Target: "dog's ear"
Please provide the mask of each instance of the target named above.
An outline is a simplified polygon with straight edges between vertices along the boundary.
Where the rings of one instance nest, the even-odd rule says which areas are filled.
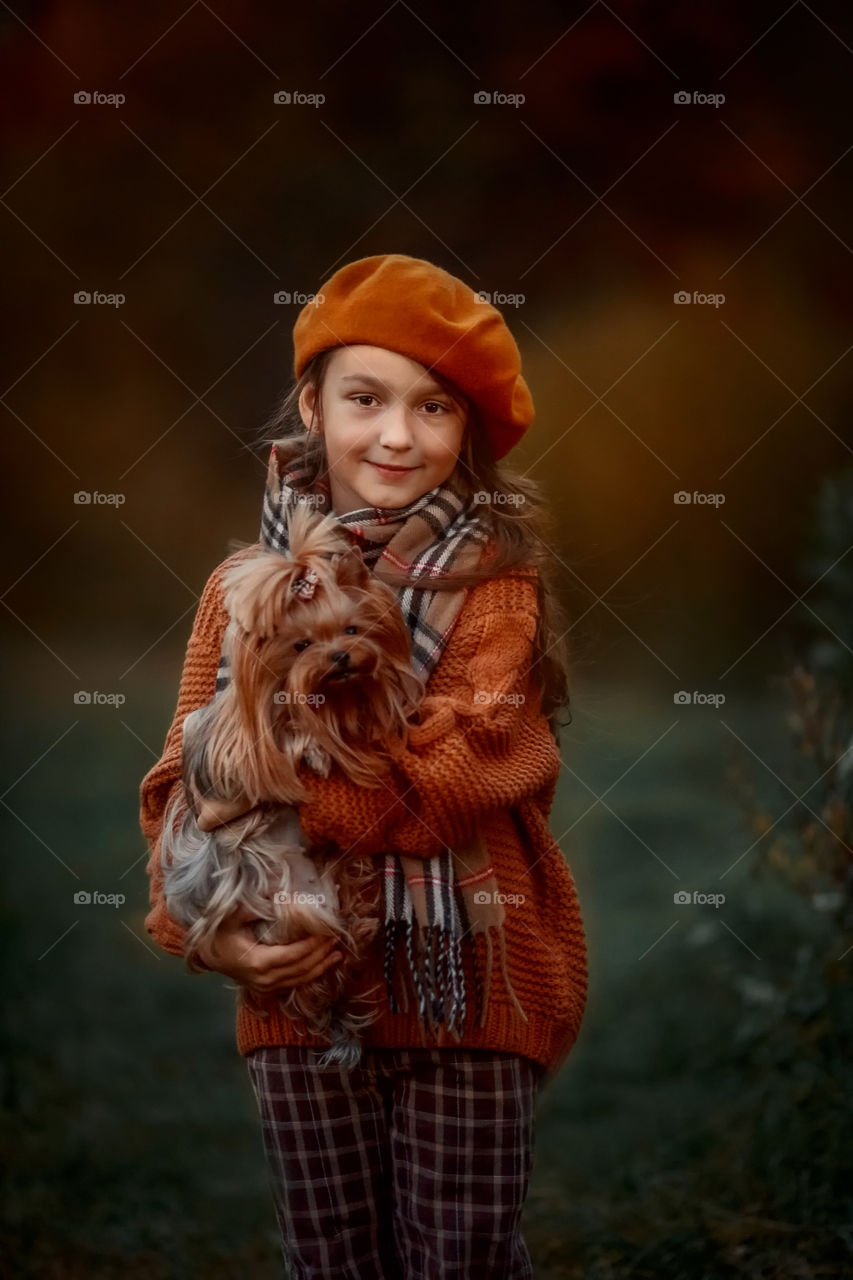
[[[364,588],[369,584],[370,574],[358,548],[353,546],[342,552],[332,556],[332,564],[338,585]]]

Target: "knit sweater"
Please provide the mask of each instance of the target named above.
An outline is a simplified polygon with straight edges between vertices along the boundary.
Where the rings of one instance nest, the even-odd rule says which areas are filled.
[[[576,1040],[587,1000],[586,937],[573,878],[548,823],[561,761],[530,672],[537,618],[535,569],[485,580],[468,590],[445,650],[429,677],[420,716],[390,778],[373,790],[354,785],[335,767],[327,778],[301,771],[309,798],[299,807],[302,827],[311,845],[333,841],[344,852],[373,855],[378,875],[387,850],[427,858],[480,832],[487,844],[500,892],[509,895],[504,923],[508,975],[527,1020],[513,1007],[495,961],[485,1025],[476,1024],[472,998],[460,1041],[440,1027],[433,1036],[421,1030],[414,1007],[394,1013],[384,999],[378,1019],[363,1033],[364,1044],[377,1047],[454,1046],[504,1051],[529,1057],[553,1075]],[[163,899],[160,848],[163,813],[173,787],[180,784],[182,724],[187,714],[213,699],[223,636],[229,619],[223,601],[223,573],[238,560],[261,549],[258,543],[232,554],[212,572],[202,595],[185,656],[177,707],[160,759],[141,782],[140,825],[151,849],[147,869],[151,907],[144,926],[163,949],[182,956],[185,929],[169,915]],[[236,1033],[238,1050],[245,1055],[262,1045],[302,1045],[324,1048],[323,1040],[300,1030],[280,1012],[274,994],[261,998],[268,1015],[263,1019],[238,1004]],[[384,990],[382,929],[365,956],[357,990]],[[474,967],[468,947],[462,949],[467,992],[474,992]],[[485,947],[485,937],[476,934],[474,945]]]

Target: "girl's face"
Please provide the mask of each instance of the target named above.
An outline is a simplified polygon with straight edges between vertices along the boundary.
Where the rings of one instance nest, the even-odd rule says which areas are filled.
[[[403,355],[380,347],[361,344],[336,348],[327,362],[315,426],[323,435],[328,463],[332,507],[337,516],[364,507],[401,508],[447,480],[454,471],[461,447],[465,425],[465,410],[453,401],[423,365]],[[303,389],[298,403],[306,428],[315,409],[316,388],[310,384]]]

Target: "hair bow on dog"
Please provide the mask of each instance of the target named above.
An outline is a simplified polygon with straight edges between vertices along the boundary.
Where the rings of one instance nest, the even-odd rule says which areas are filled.
[[[296,595],[303,599],[311,599],[314,595],[319,578],[317,571],[309,567],[305,570],[304,574],[292,581],[291,588],[292,594]]]

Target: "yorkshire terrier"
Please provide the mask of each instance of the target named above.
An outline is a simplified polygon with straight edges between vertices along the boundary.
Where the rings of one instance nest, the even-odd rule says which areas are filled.
[[[245,904],[256,917],[251,924],[259,943],[290,943],[307,935],[336,937],[345,960],[313,981],[277,994],[281,1009],[297,1023],[331,1042],[320,1063],[354,1065],[360,1060],[360,1034],[377,1016],[374,1010],[358,1014],[349,995],[362,953],[379,928],[379,887],[372,859],[307,848],[295,806],[308,796],[297,772],[303,762],[325,777],[334,762],[354,781],[368,787],[379,786],[406,740],[407,722],[423,698],[423,681],[412,670],[410,636],[395,593],[368,571],[358,550],[346,541],[337,523],[299,504],[290,510],[288,555],[266,550],[232,565],[223,579],[229,622],[222,645],[232,678],[211,702],[184,718],[182,745],[182,786],[176,788],[164,815],[161,855],[167,911],[187,928],[185,955],[189,968],[198,972],[198,950],[235,909]],[[197,823],[205,801],[244,802],[255,807],[205,833]],[[266,1014],[244,987],[239,997],[255,1014]]]

